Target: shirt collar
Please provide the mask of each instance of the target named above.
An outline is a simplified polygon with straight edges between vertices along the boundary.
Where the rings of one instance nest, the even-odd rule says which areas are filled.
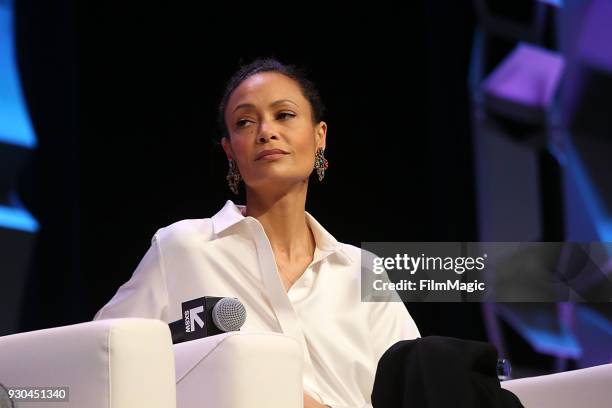
[[[216,214],[211,217],[214,231],[215,235],[219,235],[223,231],[233,225],[247,218],[242,213],[243,209],[244,211],[245,206],[238,206],[234,204],[231,200],[227,200],[225,204]]]
[[[341,263],[348,264],[352,264],[352,259],[346,252],[340,243],[327,231],[320,224],[311,214],[305,212],[307,221],[313,233],[315,239],[317,250],[325,253],[336,254]],[[237,205],[228,199],[224,206],[221,210],[211,217],[215,235],[219,235],[223,231],[233,225],[252,217],[245,217],[244,212],[246,208],[244,205]]]

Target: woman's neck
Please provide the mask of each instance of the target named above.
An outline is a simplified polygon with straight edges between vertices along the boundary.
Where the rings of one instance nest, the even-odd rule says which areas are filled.
[[[247,196],[246,215],[256,218],[262,225],[270,242],[275,255],[291,261],[313,256],[315,245],[315,241],[306,219],[305,210],[307,188],[306,184],[291,191],[275,195],[267,194],[263,195],[247,188]]]

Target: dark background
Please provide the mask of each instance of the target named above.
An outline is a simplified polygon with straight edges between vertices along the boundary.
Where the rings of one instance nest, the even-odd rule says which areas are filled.
[[[229,199],[242,204],[244,198],[235,199],[225,184],[227,162],[217,141],[216,109],[226,81],[239,65],[259,56],[275,56],[282,61],[307,67],[327,106],[329,170],[322,185],[312,177],[307,208],[338,240],[357,245],[362,241],[476,241],[473,174],[468,107],[467,72],[475,16],[469,2],[411,1],[409,8],[354,3],[336,10],[308,5],[279,5],[264,9],[261,2],[225,10],[189,6],[76,4],[69,1],[43,2],[17,1],[18,62],[39,145],[20,182],[20,196],[42,226],[28,283],[22,331],[88,321],[130,276],[146,251],[156,230],[180,219],[210,217]],[[479,304],[428,304],[407,305],[423,335],[437,334],[485,340]]]

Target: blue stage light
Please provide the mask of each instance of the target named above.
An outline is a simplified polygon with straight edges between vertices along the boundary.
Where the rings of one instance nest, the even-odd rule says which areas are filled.
[[[12,207],[0,206],[0,228],[4,228],[15,229],[33,233],[37,231],[39,227],[39,225],[32,215],[26,210],[22,208],[16,208]]]
[[[31,148],[36,147],[36,139],[21,90],[16,61],[13,27],[13,11],[10,2],[0,2],[0,143],[6,143]]]

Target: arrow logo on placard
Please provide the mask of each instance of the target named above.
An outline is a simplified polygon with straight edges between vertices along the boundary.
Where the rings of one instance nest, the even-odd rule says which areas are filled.
[[[195,322],[197,322],[201,329],[202,328],[204,327],[204,322],[197,313],[202,313],[204,309],[203,306],[198,306],[200,307],[193,308],[189,310],[190,318],[190,331],[193,332],[195,328]]]

